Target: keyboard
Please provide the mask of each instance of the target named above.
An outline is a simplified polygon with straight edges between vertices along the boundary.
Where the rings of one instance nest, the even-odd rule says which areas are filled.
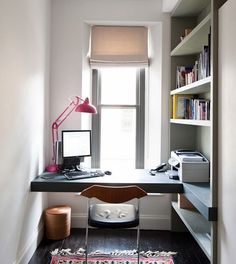
[[[68,180],[72,180],[83,179],[87,178],[100,177],[105,175],[104,172],[98,170],[96,171],[74,171],[64,172],[63,174]]]

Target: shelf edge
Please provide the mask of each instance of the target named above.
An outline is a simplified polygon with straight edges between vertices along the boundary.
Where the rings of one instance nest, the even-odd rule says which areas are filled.
[[[197,235],[196,231],[195,233],[191,226],[188,222],[184,217],[184,216],[181,211],[182,210],[184,210],[184,209],[178,208],[177,202],[172,202],[172,206],[175,211],[179,216],[184,223],[187,228],[189,231],[193,236],[208,258],[209,259],[211,259],[211,248],[210,246],[211,242],[210,238],[206,235],[204,236],[206,240],[209,244],[208,248],[205,248],[201,240],[199,235]],[[195,213],[200,215],[200,213],[196,212]],[[185,209],[186,210],[187,212],[187,209]],[[203,235],[202,236],[203,238]]]
[[[175,124],[189,125],[198,126],[210,127],[211,125],[211,121],[207,120],[201,120],[185,119],[170,119],[170,123]]]
[[[181,94],[185,93],[188,94],[197,94],[200,92],[193,92],[189,93],[189,91],[202,87],[203,87],[209,84],[209,90],[204,91],[206,92],[210,92],[210,84],[212,80],[211,76],[205,78],[192,83],[179,88],[175,89],[170,92],[170,95]],[[203,91],[202,93],[204,93]]]
[[[211,19],[211,14],[208,14],[188,35],[171,51],[171,56],[179,56],[182,54],[178,54],[178,50],[179,51],[185,44],[186,46],[190,39],[199,32]],[[196,54],[194,53],[190,53],[192,54]],[[190,55],[190,54],[186,54],[186,55]],[[197,53],[199,52],[195,52]]]

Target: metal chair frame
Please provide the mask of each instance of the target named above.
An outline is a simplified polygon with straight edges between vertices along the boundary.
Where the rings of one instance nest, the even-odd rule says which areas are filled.
[[[91,198],[96,198],[101,201],[107,203],[112,203],[121,204],[125,202],[127,202],[133,199],[137,199],[137,209],[138,219],[140,219],[140,198],[147,196],[147,193],[142,189],[137,186],[134,185],[130,186],[108,186],[94,185],[86,189],[81,192],[81,196],[83,196],[88,198],[87,203],[87,211],[88,215],[86,223],[86,231],[85,244],[86,262],[87,264],[88,254],[88,246],[89,224],[88,222],[89,218],[89,211],[91,203]],[[135,226],[137,230],[136,242],[137,258],[137,263],[139,264],[139,260],[140,258],[139,253],[140,231],[140,221],[139,221],[137,226]],[[124,195],[119,195],[120,192],[123,192]]]

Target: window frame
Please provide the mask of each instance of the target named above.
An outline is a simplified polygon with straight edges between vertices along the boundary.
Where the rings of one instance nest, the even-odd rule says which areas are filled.
[[[103,107],[118,108],[136,108],[136,139],[135,162],[135,169],[143,169],[144,165],[145,135],[145,68],[139,68],[136,72],[136,105],[105,104],[101,104],[101,72],[97,69],[92,69],[92,103],[96,106],[97,110],[97,114],[92,116],[92,155],[91,164],[93,168],[100,168],[100,161],[101,139],[101,110]]]

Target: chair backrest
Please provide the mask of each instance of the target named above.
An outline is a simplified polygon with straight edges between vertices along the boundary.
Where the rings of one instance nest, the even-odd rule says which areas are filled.
[[[127,186],[110,186],[94,185],[89,187],[81,192],[81,195],[86,197],[89,198],[96,198],[104,202],[111,203],[122,203],[130,200],[136,198],[138,199],[148,195],[147,194],[144,190],[139,187],[135,185]]]

